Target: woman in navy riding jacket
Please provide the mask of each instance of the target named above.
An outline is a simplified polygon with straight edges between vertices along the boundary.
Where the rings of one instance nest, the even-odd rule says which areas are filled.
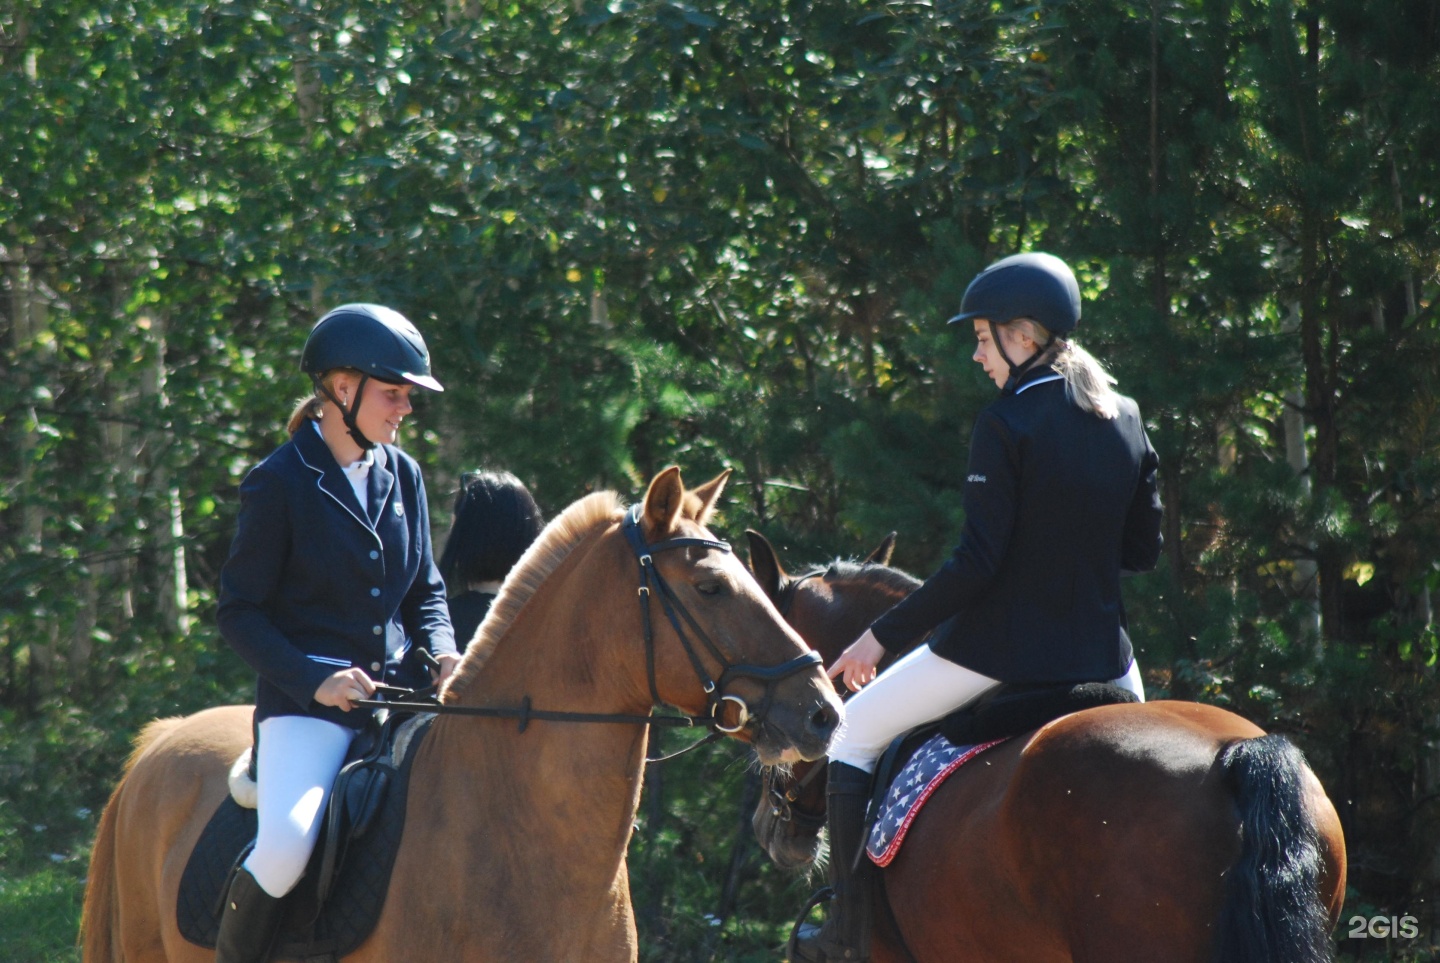
[[[1161,549],[1161,507],[1157,491],[1157,460],[1134,402],[1112,391],[1113,380],[1094,358],[1067,339],[1080,320],[1079,287],[1067,264],[1052,255],[1033,253],[1004,258],[977,276],[965,292],[960,313],[948,322],[973,328],[977,346],[973,356],[1002,393],[979,414],[973,431],[964,494],[965,520],[959,543],[948,560],[918,589],[876,621],[830,668],[856,695],[847,702],[845,728],[830,749],[827,779],[831,882],[837,897],[824,927],[802,927],[793,940],[791,961],[868,960],[869,919],[861,828],[875,761],[895,737],[960,708],[1001,683],[1078,683],[1111,680],[1144,698],[1129,639],[1120,589],[1121,573],[1153,569]],[[927,632],[931,637],[876,678],[876,666],[886,651],[901,653]]]
[[[217,944],[217,963],[254,963],[268,958],[284,895],[300,880],[318,835],[326,797],[356,732],[372,713],[352,704],[375,694],[377,682],[414,688],[431,680],[416,651],[424,647],[438,659],[442,681],[459,662],[441,578],[433,561],[426,496],[419,466],[394,444],[415,386],[443,390],[431,374],[428,352],[420,333],[401,314],[377,304],[349,304],[329,312],[311,329],[300,367],[313,380],[314,394],[299,403],[288,425],[291,438],[250,471],[242,483],[238,529],[220,579],[218,619],[222,635],[258,674],[256,697],[258,828],[256,842],[230,884]]]

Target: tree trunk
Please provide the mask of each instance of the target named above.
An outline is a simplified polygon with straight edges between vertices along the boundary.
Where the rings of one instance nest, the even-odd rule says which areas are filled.
[[[166,386],[166,322],[162,315],[138,317],[137,324],[150,335],[150,349],[155,353],[142,378],[140,390],[143,411],[154,412],[153,429],[145,432],[137,454],[143,459],[148,479],[148,502],[153,504],[150,545],[145,548],[151,558],[158,613],[165,631],[173,635],[184,635],[189,629],[187,575],[184,550],[184,520],[179,489],[172,476],[170,452],[174,444]]]

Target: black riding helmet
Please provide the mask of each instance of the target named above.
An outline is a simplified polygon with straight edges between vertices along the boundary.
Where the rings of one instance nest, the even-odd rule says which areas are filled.
[[[992,264],[973,279],[963,296],[960,312],[947,321],[950,325],[981,318],[988,321],[996,346],[1009,367],[1011,375],[1002,391],[1013,391],[1022,375],[1040,360],[1059,336],[1068,334],[1077,327],[1081,314],[1081,297],[1074,274],[1065,262],[1050,254],[1035,252],[1010,256]],[[1050,332],[1050,338],[1032,357],[1017,365],[1006,354],[997,326],[1007,324],[1020,318],[1032,319]]]
[[[312,328],[302,352],[301,370],[310,375],[315,388],[339,408],[351,436],[366,451],[375,445],[361,433],[356,423],[365,381],[372,377],[391,384],[411,383],[437,391],[445,390],[431,373],[428,349],[423,338],[413,324],[396,310],[377,304],[353,302],[328,311]],[[350,368],[361,372],[361,382],[353,405],[347,409],[322,383],[323,374],[337,368]]]

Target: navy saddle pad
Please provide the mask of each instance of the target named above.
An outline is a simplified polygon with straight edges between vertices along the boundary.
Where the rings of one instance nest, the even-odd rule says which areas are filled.
[[[403,829],[411,764],[433,717],[421,721],[363,835],[349,840],[331,880],[323,904],[319,898],[320,870],[325,861],[324,832],[301,883],[288,895],[274,959],[318,963],[335,960],[359,946],[372,932],[385,897]],[[241,807],[228,794],[204,829],[182,876],[177,904],[177,919],[182,936],[206,949],[215,947],[226,884],[254,840],[257,822],[256,811]],[[331,806],[343,796],[338,791],[331,796]]]

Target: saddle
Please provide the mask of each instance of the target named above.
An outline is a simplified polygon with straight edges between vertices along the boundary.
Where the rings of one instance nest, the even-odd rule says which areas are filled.
[[[895,739],[880,759],[874,774],[863,839],[871,839],[876,824],[885,811],[892,784],[908,773],[907,765],[920,749],[939,736],[950,743],[952,765],[943,768],[942,779],[974,755],[1019,734],[1029,732],[1070,713],[1105,705],[1140,701],[1132,692],[1110,683],[1058,684],[1003,684],[937,722],[917,728]],[[914,811],[928,798],[928,791],[912,802]],[[899,838],[891,844],[898,848]],[[913,810],[905,820],[913,819]]]
[[[409,776],[415,750],[435,719],[432,715],[378,715],[356,738],[330,794],[321,835],[301,883],[287,897],[275,958],[316,963],[331,963],[359,945],[372,931],[385,895],[404,823]],[[257,822],[256,812],[227,795],[203,831],[182,874],[177,903],[177,920],[182,936],[204,948],[214,948],[229,880],[253,846]]]

